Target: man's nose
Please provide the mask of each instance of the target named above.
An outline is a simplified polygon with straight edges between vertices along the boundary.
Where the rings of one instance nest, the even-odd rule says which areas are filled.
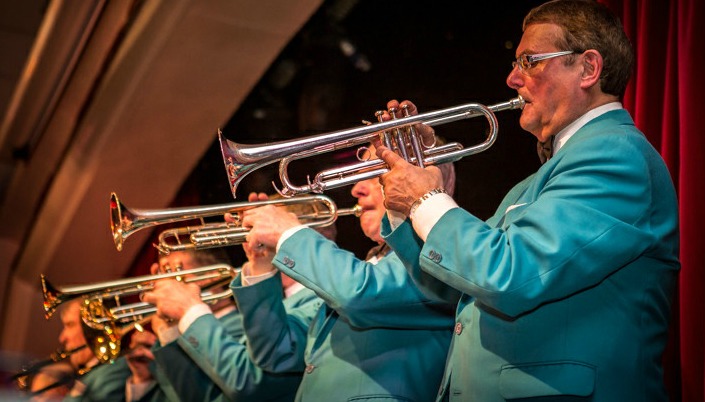
[[[511,88],[515,90],[523,86],[523,75],[519,70],[518,66],[515,65],[510,72],[506,80],[506,84]]]
[[[365,181],[361,181],[361,182],[356,183],[353,187],[351,191],[352,196],[356,198],[360,198],[366,195],[368,191],[367,190],[367,186],[365,185]]]

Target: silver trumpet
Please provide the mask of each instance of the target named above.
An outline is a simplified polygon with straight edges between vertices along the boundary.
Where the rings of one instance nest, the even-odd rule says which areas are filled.
[[[240,244],[245,242],[250,229],[241,227],[241,214],[246,210],[267,205],[273,205],[307,210],[307,212],[297,214],[297,218],[305,225],[311,227],[322,227],[330,225],[340,216],[351,215],[360,216],[361,210],[359,206],[348,209],[339,209],[332,199],[321,194],[282,199],[273,199],[264,201],[246,202],[191,207],[171,208],[158,210],[130,209],[122,204],[115,193],[111,193],[110,205],[111,229],[114,242],[118,251],[122,250],[125,239],[139,230],[158,225],[196,219],[200,219],[202,224],[165,230],[159,234],[159,244],[155,245],[162,254],[189,249],[202,249]],[[226,213],[234,214],[236,222],[225,222],[205,223],[203,218],[222,215]]]
[[[351,165],[320,172],[305,185],[297,186],[290,181],[288,175],[288,164],[294,160],[351,147],[366,144],[378,137],[383,144],[396,152],[409,162],[421,166],[442,164],[456,161],[466,156],[481,152],[491,147],[497,137],[498,125],[495,113],[503,110],[522,109],[525,103],[520,96],[508,101],[489,106],[473,103],[466,104],[410,116],[407,110],[402,111],[405,117],[370,124],[296,139],[270,143],[246,145],[227,140],[220,131],[218,132],[221,149],[233,196],[236,197],[237,186],[248,173],[275,162],[280,162],[279,174],[283,189],[276,188],[279,193],[287,197],[303,193],[320,193],[328,189],[339,187],[384,174],[389,171],[384,161],[378,160],[363,161]],[[420,124],[435,126],[480,116],[484,116],[488,120],[489,128],[486,139],[482,142],[467,148],[458,143],[452,143],[425,149],[413,125]]]

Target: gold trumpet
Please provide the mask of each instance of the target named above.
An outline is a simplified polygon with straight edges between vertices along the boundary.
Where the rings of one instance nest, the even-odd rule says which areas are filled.
[[[305,185],[297,186],[290,181],[288,175],[288,164],[294,160],[368,143],[378,137],[385,146],[393,150],[409,162],[421,166],[442,164],[456,161],[466,156],[481,152],[489,148],[497,138],[498,125],[495,113],[499,111],[524,108],[525,101],[519,96],[508,101],[489,106],[473,103],[466,104],[410,116],[409,110],[402,110],[404,117],[297,139],[271,143],[246,145],[233,142],[224,138],[220,130],[218,133],[221,150],[232,193],[235,199],[237,186],[247,174],[259,168],[275,162],[280,162],[279,174],[283,189],[274,188],[281,194],[287,197],[302,193],[320,193],[326,190],[350,184],[387,173],[388,169],[382,160],[368,160],[345,167],[320,172]],[[481,143],[465,148],[460,143],[449,143],[439,147],[431,146],[424,149],[421,138],[414,128],[416,124],[435,126],[484,115],[490,127],[486,139]],[[396,111],[390,111],[393,117]],[[377,118],[381,118],[380,111]]]
[[[339,209],[332,199],[323,195],[304,196],[292,198],[191,207],[172,208],[157,210],[129,209],[120,202],[116,194],[112,192],[110,204],[111,228],[114,242],[118,251],[122,250],[124,240],[137,231],[145,228],[163,224],[196,219],[201,219],[200,226],[190,226],[163,231],[159,237],[159,244],[155,245],[163,254],[190,249],[202,249],[240,244],[245,242],[249,229],[241,227],[240,216],[246,210],[266,205],[285,206],[305,205],[311,207],[312,213],[298,214],[297,218],[305,225],[312,227],[322,227],[330,225],[340,216],[349,215],[360,216],[362,211],[359,205],[349,209]],[[236,222],[204,223],[204,218],[214,216],[223,215],[228,212],[235,216]]]
[[[83,297],[81,312],[83,331],[94,354],[101,363],[112,361],[120,355],[121,339],[133,329],[142,330],[142,326],[153,317],[157,307],[149,303],[139,302],[126,303],[121,299],[138,295],[154,288],[154,281],[172,278],[187,283],[205,281],[209,281],[208,285],[202,288],[201,298],[206,303],[213,303],[233,296],[230,289],[213,293],[213,288],[229,283],[238,272],[228,264],[216,264],[187,270],[152,275],[148,275],[88,285],[84,285],[56,288],[42,274],[41,279],[44,300],[45,318],[50,318],[61,303]],[[115,306],[108,307],[108,301]]]

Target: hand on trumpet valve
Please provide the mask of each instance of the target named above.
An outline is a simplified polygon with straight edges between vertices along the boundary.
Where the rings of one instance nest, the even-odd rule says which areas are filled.
[[[246,237],[246,241],[251,247],[259,250],[266,249],[274,250],[282,234],[289,229],[301,225],[301,223],[295,214],[287,211],[286,208],[272,205],[268,205],[260,207],[246,210],[243,213],[242,227],[250,230]],[[266,200],[266,195],[262,194],[251,193],[249,197],[250,202]]]
[[[387,110],[382,112],[381,116],[378,120],[383,121],[387,121],[393,118],[400,118],[408,116],[416,115],[418,114],[418,110],[414,103],[407,100],[400,102],[396,100],[390,100],[387,104]],[[420,138],[423,146],[425,149],[432,148],[436,145],[436,141],[435,132],[433,128],[427,125],[418,123],[413,126]],[[394,111],[394,116],[390,115],[390,111]]]
[[[384,204],[387,209],[400,212],[407,216],[409,216],[412,205],[423,196],[432,190],[442,188],[443,184],[442,173],[436,166],[428,166],[423,168],[410,164],[394,152],[383,146],[377,148],[377,156],[385,161],[390,168],[389,172],[381,176],[379,180],[382,185],[385,199]]]
[[[186,283],[170,279],[165,279],[155,282],[153,290],[142,294],[142,301],[155,305],[157,309],[157,317],[163,320],[168,324],[174,322],[178,322],[190,308],[198,304],[203,304],[201,297],[201,287],[206,284]]]

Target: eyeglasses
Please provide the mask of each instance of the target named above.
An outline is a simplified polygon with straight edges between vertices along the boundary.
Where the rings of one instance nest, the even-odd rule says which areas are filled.
[[[534,55],[523,54],[517,57],[516,61],[512,62],[512,68],[519,67],[519,71],[526,74],[530,69],[535,67],[539,61],[545,60],[557,57],[572,54],[576,52],[570,50],[568,51],[562,51],[549,53],[533,54]]]

